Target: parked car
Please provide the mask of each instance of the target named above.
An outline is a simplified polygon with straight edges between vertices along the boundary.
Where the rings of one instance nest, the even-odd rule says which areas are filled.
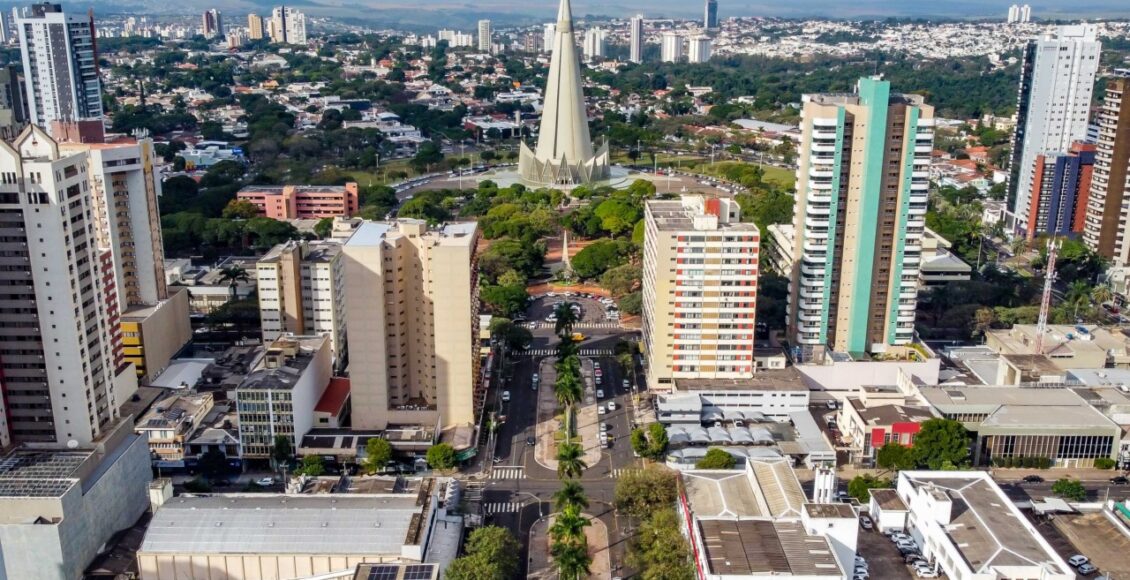
[[[904,562],[910,565],[914,565],[918,562],[926,562],[922,555],[918,553],[911,553],[904,556]]]
[[[1023,480],[1024,483],[1042,483],[1044,480],[1040,475],[1031,474],[1024,477]]]
[[[1070,565],[1077,568],[1085,564],[1089,563],[1089,558],[1080,554],[1076,554],[1078,555],[1071,556],[1067,561]]]
[[[596,389],[596,396],[599,400],[600,399],[604,398],[604,391],[600,389]]]
[[[255,481],[256,485],[265,487],[274,485],[275,481],[273,477],[264,477]]]
[[[503,402],[509,402],[511,398],[510,392],[508,391],[503,391],[501,395],[501,398]]]
[[[1123,485],[1130,484],[1130,479],[1126,476],[1117,476],[1110,479],[1110,483],[1118,485]]]
[[[528,446],[532,446],[536,445],[536,439],[531,436],[526,438],[526,443]]]
[[[607,405],[608,409],[608,411],[614,411],[618,408],[617,407],[616,403],[613,401],[609,401]]]
[[[1077,572],[1081,575],[1088,576],[1097,572],[1097,568],[1093,564],[1089,563],[1084,563],[1077,568]]]
[[[871,518],[865,515],[861,515],[859,519],[860,524],[863,529],[868,530],[872,530],[874,527],[873,520],[872,522]]]
[[[600,424],[600,431],[602,432],[606,432],[610,430],[610,426],[608,423],[602,422]]]
[[[607,409],[605,406],[601,405],[602,406],[598,406],[598,415],[603,415],[607,413]]]
[[[927,567],[925,568],[916,568],[915,571],[917,576],[921,578],[936,578],[940,574],[931,568]]]

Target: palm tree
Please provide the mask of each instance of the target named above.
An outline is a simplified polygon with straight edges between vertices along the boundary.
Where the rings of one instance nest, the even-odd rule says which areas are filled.
[[[1089,306],[1091,298],[1091,288],[1084,280],[1076,280],[1069,285],[1065,293],[1065,303],[1072,306],[1074,310],[1074,316],[1077,317],[1080,305]]]
[[[572,421],[573,413],[573,406],[580,400],[583,395],[583,386],[575,373],[566,372],[559,375],[554,385],[554,392],[558,401],[565,409],[565,432],[567,437],[571,437],[573,433]]]
[[[237,296],[237,287],[240,282],[248,282],[250,279],[246,270],[242,267],[238,265],[230,265],[222,268],[218,277],[218,281],[228,283],[230,296],[230,299],[234,301]]]
[[[571,336],[563,336],[557,345],[557,357],[560,361],[570,357],[576,356],[578,352],[578,343],[574,342]]]
[[[551,553],[554,565],[557,569],[560,580],[578,580],[589,574],[592,560],[588,554],[587,545],[582,545],[562,543],[554,543],[551,548]]]
[[[569,302],[562,302],[555,307],[554,312],[556,316],[555,327],[555,334],[563,338],[572,335],[573,327],[578,321],[577,316]]]
[[[553,496],[556,509],[562,511],[574,507],[578,509],[584,509],[589,507],[589,502],[585,494],[584,488],[578,482],[571,480],[566,480],[558,491]]]
[[[583,460],[583,449],[579,444],[573,443],[563,443],[558,446],[556,458],[558,462],[558,475],[562,478],[573,478],[580,477],[584,469],[588,467],[587,463]]]
[[[1101,284],[1094,287],[1091,291],[1091,300],[1098,304],[1103,304],[1109,302],[1113,299],[1113,293],[1109,285],[1105,284]]]
[[[582,516],[578,506],[568,506],[555,517],[552,525],[549,530],[550,537],[557,543],[563,543],[576,544],[587,543],[584,529],[592,524],[590,520]]]

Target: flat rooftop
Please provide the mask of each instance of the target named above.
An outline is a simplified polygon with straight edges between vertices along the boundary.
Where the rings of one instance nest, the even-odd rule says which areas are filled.
[[[675,389],[677,393],[700,391],[805,391],[809,390],[800,373],[795,367],[790,366],[784,369],[760,371],[754,374],[752,378],[732,379],[675,379]]]
[[[701,519],[697,521],[705,549],[704,558],[712,574],[726,576],[754,575],[815,575],[838,576],[843,573],[835,558],[832,547],[824,537],[808,535],[800,522],[776,522],[765,520],[721,520]]]
[[[440,572],[440,565],[431,563],[417,564],[390,563],[372,564],[371,563],[359,564],[352,580],[438,580]]]
[[[897,491],[893,489],[870,489],[871,497],[882,510],[899,511],[907,511],[907,507],[904,501],[898,495]]]
[[[316,194],[344,194],[347,190],[347,186],[343,185],[249,185],[240,189],[238,193],[277,195],[283,194],[284,190],[293,191],[297,193]]]
[[[94,455],[89,451],[42,451],[31,449],[17,449],[0,460],[0,497],[11,498],[37,498],[60,497],[80,481],[78,474],[81,467]]]
[[[865,424],[870,425],[892,425],[896,423],[923,422],[935,417],[929,408],[922,407],[915,407],[896,404],[887,404],[868,407],[864,406],[863,402],[856,398],[848,398],[849,403]]]
[[[140,551],[146,553],[200,554],[362,554],[372,557],[400,557],[403,545],[412,544],[408,537],[413,518],[422,512],[416,496],[365,496],[344,494],[299,495],[231,494],[210,496],[178,496],[168,501],[155,513]]]
[[[330,263],[342,252],[342,244],[340,240],[321,240],[302,242],[291,240],[272,247],[258,262],[263,263],[271,263],[278,262],[286,252],[300,251],[300,246],[306,245],[301,257],[302,262],[317,263]]]
[[[982,472],[958,477],[944,472],[902,472],[899,477],[905,477],[914,488],[949,499],[952,503],[951,520],[944,528],[947,536],[976,574],[992,574],[991,568],[1014,566],[1044,566],[1061,574],[1068,571],[1064,563],[1001,490]]]
[[[436,227],[429,227],[425,221],[405,218],[392,222],[380,222],[366,221],[357,226],[345,245],[350,246],[378,246],[389,240],[402,236],[414,236],[413,230],[421,231],[420,237],[435,245],[454,246],[472,246],[476,239],[477,222],[460,222],[446,223]]]
[[[287,337],[279,339],[267,347],[263,355],[258,361],[254,369],[239,383],[238,390],[289,390],[293,388],[314,359],[316,353],[328,339],[327,335],[316,337]],[[268,367],[268,359],[284,357],[278,367]]]
[[[1130,341],[1127,336],[1120,331],[1111,331],[1095,325],[1048,325],[1044,340],[1044,353],[1050,357],[1089,354],[1101,355],[1111,350],[1125,351]],[[1015,325],[1008,329],[988,330],[988,334],[1003,348],[1002,352],[1017,354],[1031,354],[1035,352],[1036,325]]]
[[[650,200],[646,202],[646,208],[654,220],[657,228],[664,231],[694,230],[695,217],[708,215],[692,206],[685,204],[682,198],[672,200]],[[702,231],[707,232],[759,232],[757,226],[751,222],[727,221],[719,219],[716,228]]]

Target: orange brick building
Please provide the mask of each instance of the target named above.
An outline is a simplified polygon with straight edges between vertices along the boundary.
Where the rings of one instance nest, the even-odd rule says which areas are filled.
[[[298,186],[294,185],[276,186],[249,186],[240,190],[237,195],[238,199],[251,202],[259,208],[260,215],[278,220],[335,217],[350,217],[358,211],[359,207],[358,183],[351,182],[341,186]]]

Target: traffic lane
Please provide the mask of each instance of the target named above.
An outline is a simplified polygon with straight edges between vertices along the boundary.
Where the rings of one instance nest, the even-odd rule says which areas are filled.
[[[514,375],[507,385],[511,400],[503,405],[501,414],[504,418],[498,431],[499,442],[496,451],[496,457],[508,458],[520,450],[524,450],[526,438],[532,435],[535,418],[535,410],[538,391],[532,389],[532,375],[537,367],[540,359],[535,357],[522,357],[514,367]]]
[[[610,433],[613,443],[612,447],[608,449],[610,460],[610,469],[616,469],[625,466],[625,455],[630,460],[630,446],[631,414],[629,407],[629,397],[623,387],[624,376],[623,371],[613,357],[601,357],[602,366],[608,369],[605,405],[609,401],[615,401],[618,410],[606,414],[606,421],[610,426]]]

